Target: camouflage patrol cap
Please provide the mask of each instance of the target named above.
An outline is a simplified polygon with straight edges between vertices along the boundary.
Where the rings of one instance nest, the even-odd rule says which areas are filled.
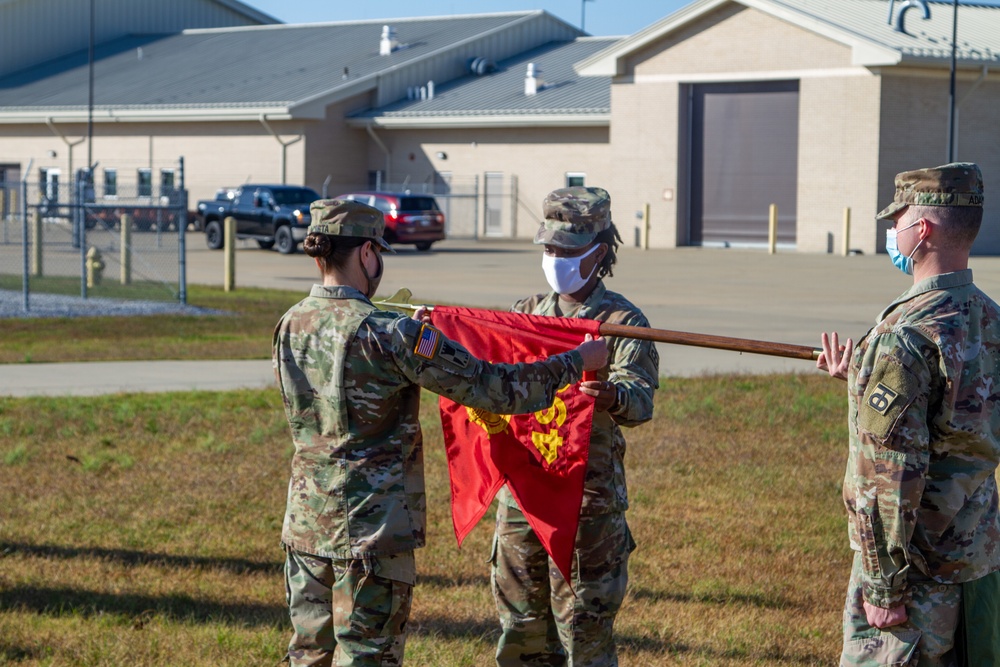
[[[534,244],[547,244],[569,249],[582,247],[591,243],[601,231],[607,230],[611,226],[610,196],[606,190],[596,187],[574,186],[553,191],[546,196],[543,202],[543,214],[544,220],[534,239]]]
[[[390,252],[395,252],[383,237],[385,224],[382,212],[375,208],[363,203],[351,200],[322,199],[311,202],[310,209],[312,223],[308,229],[308,234],[317,233],[335,236],[356,237],[371,239]]]
[[[952,163],[941,166],[902,172],[895,176],[895,194],[893,202],[877,214],[877,219],[890,219],[910,205],[952,207],[983,207],[983,181],[981,171],[975,163]]]

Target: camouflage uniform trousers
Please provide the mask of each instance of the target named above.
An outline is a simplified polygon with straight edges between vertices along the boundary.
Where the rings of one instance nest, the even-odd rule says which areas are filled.
[[[497,665],[501,667],[530,666],[615,667],[618,663],[612,625],[623,601],[628,580],[627,565],[629,554],[635,547],[623,513],[580,516],[570,587],[546,553],[520,510],[501,503],[498,511],[492,558],[491,584],[501,623],[501,633],[496,654]]]
[[[962,585],[943,585],[911,569],[904,603],[909,617],[905,623],[882,630],[869,626],[862,604],[861,576],[862,556],[856,551],[844,613],[844,646],[840,667],[875,667],[883,665],[905,667],[957,667],[961,664],[956,652],[956,633],[961,615]]]
[[[285,576],[287,601],[294,633],[288,648],[288,658],[292,666],[386,667],[402,665],[407,622],[411,606],[415,568],[413,551],[385,557],[364,559],[333,559],[314,556],[286,548]]]

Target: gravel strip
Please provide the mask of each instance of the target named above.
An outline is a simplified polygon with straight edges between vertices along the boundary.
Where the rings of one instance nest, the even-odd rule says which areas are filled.
[[[0,319],[23,318],[92,317],[157,315],[162,314],[189,315],[223,315],[228,313],[224,311],[179,304],[175,302],[139,300],[123,300],[98,297],[83,299],[78,296],[57,295],[31,292],[28,302],[29,308],[26,312],[23,307],[23,292],[7,290],[0,290]]]

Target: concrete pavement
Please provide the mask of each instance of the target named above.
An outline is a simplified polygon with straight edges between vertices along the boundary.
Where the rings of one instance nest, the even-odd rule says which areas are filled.
[[[910,285],[910,279],[893,268],[885,255],[848,257],[781,252],[772,256],[761,250],[687,248],[647,251],[623,246],[613,277],[606,280],[609,288],[624,294],[647,314],[652,327],[815,346],[821,332],[834,330],[856,338],[864,334],[882,308]],[[449,240],[424,253],[400,246],[398,255],[386,255],[385,275],[378,294],[387,295],[404,286],[411,289],[416,302],[457,304],[505,310],[516,298],[547,290],[540,266],[541,250],[529,242]],[[171,362],[0,365],[0,395],[68,394],[257,387],[273,383],[269,361],[229,361]],[[689,376],[707,373],[813,372],[812,362],[672,345],[659,345],[662,375]],[[289,257],[241,243],[237,251],[237,288],[255,286],[285,289],[306,293],[319,274],[312,260],[301,253]],[[200,234],[189,234],[188,282],[221,285],[223,278],[223,253],[206,249]],[[971,262],[979,287],[1000,298],[1000,257],[976,257]]]

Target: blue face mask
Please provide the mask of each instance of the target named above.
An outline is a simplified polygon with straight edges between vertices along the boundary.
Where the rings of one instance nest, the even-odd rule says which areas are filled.
[[[918,221],[898,231],[892,227],[887,230],[885,248],[894,266],[907,275],[912,275],[914,262],[912,258],[918,248],[923,241],[918,242],[911,253],[907,256],[902,255],[897,246],[897,233],[906,230],[920,223]]]

